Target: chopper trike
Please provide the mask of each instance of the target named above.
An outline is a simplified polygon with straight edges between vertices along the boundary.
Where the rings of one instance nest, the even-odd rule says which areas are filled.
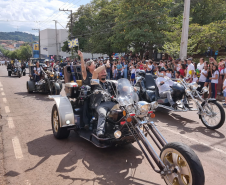
[[[27,89],[28,93],[37,92],[42,92],[47,93],[49,92],[51,94],[59,95],[62,89],[62,83],[60,79],[59,78],[59,73],[50,71],[44,63],[44,61],[43,59],[39,61],[39,60],[35,59],[37,60],[32,60],[32,61],[29,66],[29,75],[30,79],[31,80],[27,81]],[[40,68],[41,72],[40,75],[41,79],[40,80],[36,82],[35,78],[34,71],[35,64],[38,60],[40,64]]]
[[[14,75],[19,77],[19,79],[22,75],[25,76],[26,74],[26,70],[24,67],[22,70],[21,65],[21,63],[16,59],[10,63],[7,64],[8,77],[9,76]]]
[[[167,184],[177,184],[182,185],[187,184],[200,185],[204,185],[205,177],[202,165],[196,154],[187,146],[181,143],[176,142],[172,143],[167,143],[166,139],[161,134],[151,119],[155,116],[153,111],[157,108],[158,104],[157,102],[148,103],[144,101],[139,101],[138,97],[130,83],[127,79],[121,79],[116,82],[111,81],[112,87],[116,93],[114,97],[104,90],[91,90],[95,85],[99,85],[99,80],[95,79],[91,79],[91,86],[82,86],[82,83],[70,82],[65,84],[66,97],[50,95],[49,98],[55,100],[52,110],[51,119],[53,134],[57,139],[63,139],[68,137],[72,129],[82,138],[90,142],[100,148],[104,148],[136,142],[140,148],[155,172],[160,174]],[[105,138],[100,138],[95,134],[95,130],[97,123],[98,116],[95,112],[95,110],[90,110],[93,117],[90,121],[91,126],[89,130],[85,129],[82,120],[83,103],[94,94],[102,94],[104,98],[110,99],[116,104],[107,115],[105,126]],[[149,141],[150,136],[160,151],[160,155],[159,156],[152,146]],[[154,163],[156,164],[157,168],[155,167]]]

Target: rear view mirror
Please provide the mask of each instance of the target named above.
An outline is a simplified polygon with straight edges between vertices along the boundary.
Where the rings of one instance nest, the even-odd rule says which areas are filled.
[[[90,83],[92,84],[90,85],[99,85],[100,81],[99,83],[99,79],[91,79]]]

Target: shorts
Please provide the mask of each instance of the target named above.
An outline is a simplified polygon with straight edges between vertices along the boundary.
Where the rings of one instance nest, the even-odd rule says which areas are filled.
[[[131,79],[135,79],[135,73],[132,73],[131,75]]]
[[[226,97],[226,92],[224,90],[223,93],[224,97]]]
[[[211,83],[211,80],[210,79],[206,79],[206,81],[204,82]]]

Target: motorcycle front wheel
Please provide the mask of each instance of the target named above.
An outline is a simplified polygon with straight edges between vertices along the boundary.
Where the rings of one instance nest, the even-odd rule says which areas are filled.
[[[213,113],[213,115],[212,116],[206,115],[201,115],[200,117],[202,122],[208,129],[212,129],[212,130],[220,128],[224,123],[225,121],[225,112],[223,108],[218,102],[214,101],[210,102],[207,103],[209,104],[205,104],[205,102],[201,103],[203,104],[201,105],[206,112],[207,114],[211,114],[212,111]]]
[[[173,172],[173,173],[162,176],[165,181],[167,185],[204,185],[205,183],[205,177],[203,168],[201,163],[198,157],[192,149],[181,143],[175,142],[173,143],[169,143],[164,146],[161,152],[160,157],[164,164],[174,171]]]

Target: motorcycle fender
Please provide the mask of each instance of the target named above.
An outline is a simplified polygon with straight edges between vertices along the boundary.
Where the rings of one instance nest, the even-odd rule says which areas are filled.
[[[57,83],[54,83],[55,89],[62,91],[61,90],[59,83],[55,82]]]
[[[49,99],[53,99],[56,103],[57,108],[58,110],[60,125],[60,127],[70,127],[75,125],[74,114],[71,103],[67,97],[64,97],[60,95],[49,95]],[[68,124],[66,123],[67,121],[68,123]]]
[[[27,81],[28,85],[30,91],[35,91],[35,82],[33,81],[29,81],[28,82]]]

